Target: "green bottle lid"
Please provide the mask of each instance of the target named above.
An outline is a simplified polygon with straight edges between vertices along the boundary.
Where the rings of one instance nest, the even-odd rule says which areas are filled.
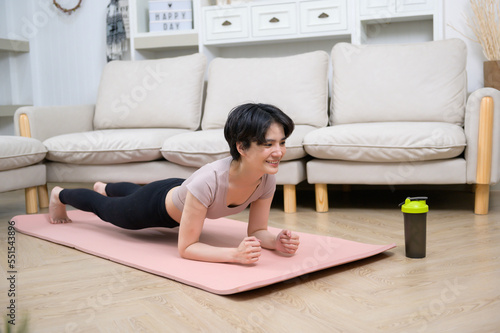
[[[422,213],[426,213],[429,211],[429,207],[426,203],[427,197],[410,197],[406,198],[405,202],[400,204],[402,212],[405,213],[416,213],[414,214]]]

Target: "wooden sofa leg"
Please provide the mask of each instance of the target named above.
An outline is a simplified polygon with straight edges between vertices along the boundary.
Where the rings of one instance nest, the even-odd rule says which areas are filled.
[[[47,185],[45,184],[46,185],[41,185],[37,187],[38,193],[38,197],[40,208],[47,208],[49,205],[49,201]]]
[[[475,214],[478,214],[483,215],[488,214],[489,206],[489,185],[481,184],[477,184],[476,188],[475,197]]]
[[[34,187],[26,188],[25,191],[26,214],[34,214],[38,212],[37,192],[37,188],[36,186]]]
[[[38,204],[37,191],[40,198],[40,205],[43,209],[49,206],[48,194],[46,184],[38,187],[33,187],[25,189],[26,211],[29,214],[38,213]],[[31,137],[30,125],[28,116],[25,114],[21,114],[19,117],[19,127],[20,135],[24,137]]]
[[[327,184],[315,184],[315,191],[316,207],[316,211],[319,212],[328,212],[329,205],[328,203],[328,199]]]
[[[481,102],[480,110],[479,127],[477,165],[476,179],[475,210],[474,210],[476,214],[488,214],[489,204],[489,186],[491,174],[492,150],[494,104],[492,97],[484,97]]]
[[[296,211],[296,186],[294,185],[290,185],[286,184],[288,185],[284,185],[283,192],[284,190],[284,209],[285,213],[295,213]]]

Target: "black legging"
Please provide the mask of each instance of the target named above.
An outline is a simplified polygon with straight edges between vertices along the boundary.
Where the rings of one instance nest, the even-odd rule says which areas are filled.
[[[59,195],[60,201],[64,204],[68,204],[78,209],[95,213],[100,218],[121,228],[135,230],[153,227],[161,227],[172,228],[180,225],[168,215],[165,204],[166,195],[171,188],[181,185],[184,179],[175,178],[171,178],[150,183],[143,186],[131,183],[111,183],[106,186],[106,197],[94,191],[86,189],[65,189],[61,191]]]

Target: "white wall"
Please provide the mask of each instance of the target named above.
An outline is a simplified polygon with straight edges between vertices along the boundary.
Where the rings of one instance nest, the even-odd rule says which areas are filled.
[[[479,43],[472,41],[471,39],[476,40],[470,28],[466,24],[466,17],[471,17],[472,13],[469,0],[444,0],[444,21],[445,23],[444,38],[459,38],[465,41],[467,45],[468,51],[467,71],[468,75],[468,87],[469,93],[482,87],[483,87],[483,63],[486,59],[483,54]]]
[[[0,105],[11,104],[10,65],[9,54],[5,52],[0,52],[0,71],[1,75],[0,86]],[[1,0],[0,5],[0,38],[2,37],[6,38],[8,29],[7,26],[7,13],[5,0]]]
[[[10,53],[4,52],[0,52],[0,105],[6,105],[13,104],[12,93],[12,83],[13,79],[11,76],[11,66],[15,60]],[[0,37],[6,38],[8,30],[8,21],[7,1],[1,0],[0,3]],[[11,135],[14,131],[12,120],[10,117],[0,117],[0,135]]]
[[[97,0],[89,0],[83,1],[80,9],[70,15],[64,14],[53,5],[51,0],[26,0],[20,1],[0,0],[9,12],[7,33],[0,31],[8,38],[29,40],[30,44],[29,58],[30,62],[30,81],[25,84],[32,85],[33,89],[29,96],[20,96],[18,103],[32,103],[36,105],[68,105],[94,103],[102,69],[106,62],[105,46],[106,40],[106,8],[109,1]],[[74,3],[67,0],[68,6]]]

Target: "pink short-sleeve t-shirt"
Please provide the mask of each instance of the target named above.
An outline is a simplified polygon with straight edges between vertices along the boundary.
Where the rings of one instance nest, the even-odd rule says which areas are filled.
[[[242,211],[251,203],[259,199],[267,199],[274,195],[276,184],[275,175],[263,174],[261,182],[253,193],[243,204],[236,206],[228,206],[226,202],[229,177],[229,171],[232,157],[228,157],[205,165],[193,173],[189,178],[184,181],[182,185],[175,190],[173,194],[173,203],[179,210],[183,210],[188,191],[200,201],[207,209],[207,218],[215,219],[238,213]]]

